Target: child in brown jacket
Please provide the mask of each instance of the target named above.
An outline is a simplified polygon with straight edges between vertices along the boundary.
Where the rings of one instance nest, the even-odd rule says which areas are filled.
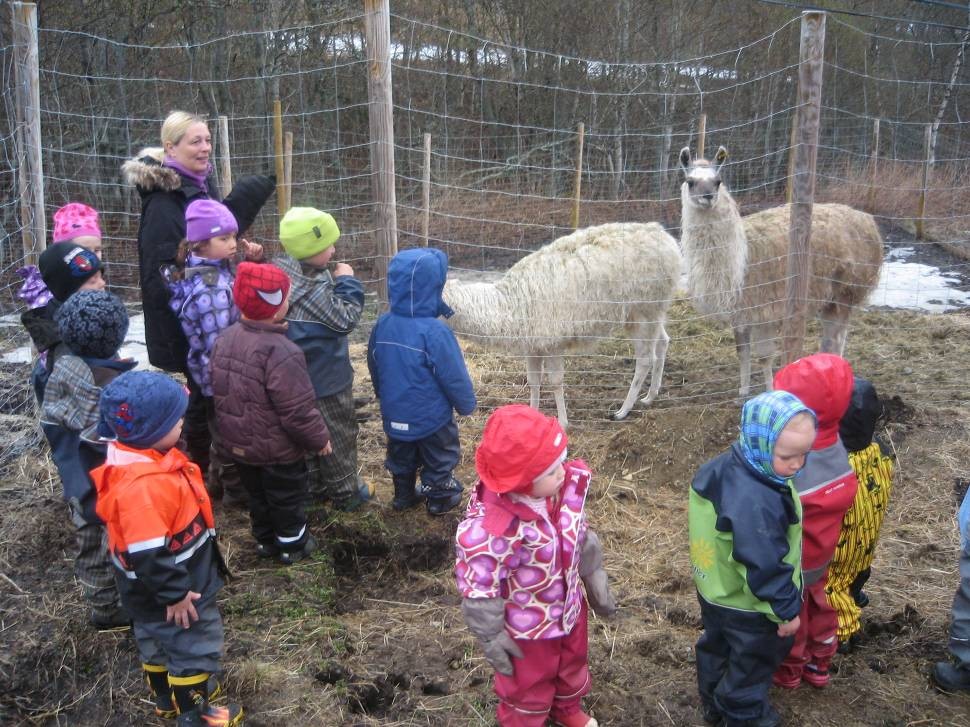
[[[242,482],[248,493],[252,528],[260,557],[276,557],[286,565],[310,555],[318,544],[308,532],[304,505],[308,492],[307,454],[328,455],[331,451],[329,432],[318,409],[302,350],[285,336],[290,277],[273,265],[244,262],[239,265],[232,293],[242,319],[223,332],[214,345],[211,362],[212,383],[217,425],[226,454],[237,462]]]

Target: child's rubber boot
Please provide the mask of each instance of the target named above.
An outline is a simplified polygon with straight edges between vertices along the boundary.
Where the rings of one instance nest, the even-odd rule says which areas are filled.
[[[723,716],[717,705],[711,702],[702,699],[702,717],[705,723],[708,724],[717,726],[722,724]]]
[[[143,669],[150,692],[151,698],[154,703],[156,716],[163,719],[174,719],[179,715],[168,679],[168,669],[164,666],[149,664],[143,664]]]
[[[957,667],[949,662],[937,662],[933,667],[931,671],[931,678],[937,688],[942,691],[948,693],[970,692],[970,669],[965,669]]]
[[[453,475],[446,483],[439,485],[422,485],[422,491],[426,498],[428,514],[437,516],[453,510],[462,502],[463,486]]]
[[[211,705],[209,689],[212,684],[212,675],[207,672],[183,677],[169,676],[168,681],[171,686],[177,708],[179,712],[177,727],[230,727],[242,724],[243,711],[240,705],[230,703],[224,706]],[[214,691],[212,697],[216,696]]]
[[[394,498],[392,502],[392,508],[396,511],[402,511],[417,506],[423,502],[424,498],[416,492],[416,481],[417,477],[416,472],[402,475],[393,475],[394,494]]]
[[[318,544],[314,537],[308,534],[302,546],[293,550],[280,550],[278,557],[279,561],[284,565],[291,565],[309,556],[318,549]]]
[[[343,512],[355,512],[368,502],[372,500],[375,494],[375,488],[371,483],[366,483],[361,479],[357,477],[357,487],[355,493],[341,501],[334,501],[333,504],[336,509]]]
[[[565,716],[557,716],[552,718],[554,724],[560,727],[598,727],[598,723],[596,719],[592,717],[580,710]]]
[[[97,631],[118,630],[130,629],[132,624],[130,617],[124,609],[120,605],[103,610],[92,610],[89,620],[90,623]]]
[[[825,688],[829,684],[830,676],[828,666],[813,662],[809,662],[804,668],[801,679],[813,687],[819,689]]]

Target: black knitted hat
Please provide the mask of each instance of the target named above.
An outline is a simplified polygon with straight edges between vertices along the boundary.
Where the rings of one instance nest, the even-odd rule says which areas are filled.
[[[72,294],[54,315],[62,340],[75,355],[92,358],[109,359],[115,356],[123,344],[129,323],[127,312],[121,300],[116,296],[105,291],[85,290]]]

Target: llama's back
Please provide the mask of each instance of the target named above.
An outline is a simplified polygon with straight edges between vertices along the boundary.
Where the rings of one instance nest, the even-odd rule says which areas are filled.
[[[831,303],[853,307],[862,304],[877,284],[883,255],[882,238],[871,215],[841,204],[815,204],[813,208],[811,240],[812,270],[808,296],[809,314]],[[785,303],[791,205],[783,205],[744,217],[743,221],[748,244],[748,263],[742,295],[738,307],[738,315],[750,322],[780,325]]]
[[[576,349],[593,349],[608,331],[631,320],[657,320],[662,318],[672,298],[680,272],[680,255],[675,240],[657,223],[613,223],[581,229],[554,241],[519,261],[495,286],[505,301],[516,301],[508,308],[526,313],[518,322],[521,335],[528,336],[528,349],[537,354],[560,351],[565,347]]]

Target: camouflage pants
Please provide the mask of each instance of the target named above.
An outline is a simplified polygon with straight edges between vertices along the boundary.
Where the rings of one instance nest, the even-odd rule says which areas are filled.
[[[358,485],[357,438],[359,429],[353,400],[352,385],[334,395],[318,399],[316,404],[329,430],[333,452],[326,456],[313,456],[308,460],[311,501],[317,502],[330,501],[338,506],[357,496]]]
[[[110,614],[121,607],[114,576],[114,568],[108,553],[107,533],[103,525],[87,523],[72,509],[72,520],[76,528],[76,541],[78,552],[75,562],[75,574],[82,588],[83,595],[95,614],[104,615]]]

